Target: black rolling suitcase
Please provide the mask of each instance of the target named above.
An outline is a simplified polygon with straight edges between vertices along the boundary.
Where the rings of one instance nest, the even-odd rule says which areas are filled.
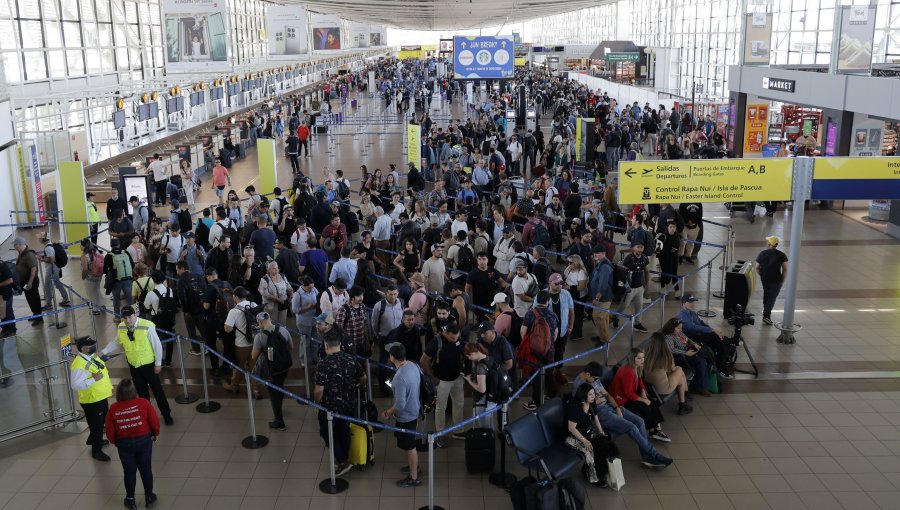
[[[470,430],[466,433],[465,444],[465,460],[467,471],[471,474],[484,473],[488,473],[492,472],[495,458],[495,438],[493,430],[485,428],[475,428]]]

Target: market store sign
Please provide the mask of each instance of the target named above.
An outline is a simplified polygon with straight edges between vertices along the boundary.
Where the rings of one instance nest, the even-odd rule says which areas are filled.
[[[656,162],[647,161],[619,162],[619,203],[632,204],[696,202],[744,202],[790,200],[792,180],[792,160],[750,159],[726,159],[722,160],[691,160]]]
[[[608,62],[627,62],[636,63],[640,62],[641,58],[641,54],[634,52],[610,52],[605,55],[605,60]]]
[[[890,199],[900,199],[900,157],[831,157],[829,158],[816,158],[815,162],[811,198],[819,200]]]
[[[795,80],[791,80],[778,78],[763,77],[763,83],[762,85],[764,89],[782,92],[791,93],[795,93]]]

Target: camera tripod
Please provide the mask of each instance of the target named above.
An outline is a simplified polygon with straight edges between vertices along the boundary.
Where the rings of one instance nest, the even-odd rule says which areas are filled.
[[[742,373],[751,374],[758,378],[759,371],[754,359],[749,350],[746,340],[742,338],[742,329],[744,325],[740,321],[736,321],[734,333],[730,340],[737,350],[737,346],[742,345],[753,370],[751,371],[734,368],[734,370]],[[737,357],[737,353],[735,349],[735,361]]]

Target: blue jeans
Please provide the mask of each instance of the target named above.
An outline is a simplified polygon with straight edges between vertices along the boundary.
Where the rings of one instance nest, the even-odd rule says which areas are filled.
[[[127,498],[134,499],[135,495],[136,477],[137,470],[140,473],[145,495],[153,494],[153,475],[151,470],[152,448],[153,441],[151,435],[137,438],[120,439],[117,443],[118,452],[124,472],[124,480]]]
[[[619,147],[608,147],[606,154],[607,156],[607,165],[609,171],[617,171],[617,165],[620,158],[619,151]]]
[[[122,280],[114,282],[112,289],[112,296],[114,313],[117,318],[120,317],[120,304],[122,299],[124,298],[127,306],[132,306],[132,280]]]
[[[6,313],[4,322],[10,321],[14,321],[16,319],[13,307],[13,303],[14,295],[11,295],[7,298],[5,298],[6,307]],[[2,330],[7,331],[14,333],[17,331],[16,322],[10,322],[7,324],[3,325]]]
[[[700,353],[693,356],[687,356],[680,354],[674,354],[675,364],[685,369],[690,368],[695,372],[690,385],[692,390],[699,391],[708,390],[709,386],[709,365],[706,359]]]
[[[350,435],[349,422],[341,419],[333,418],[333,425],[334,449],[333,447],[335,465],[345,462],[349,459],[350,440]],[[327,414],[321,411],[318,414],[319,429],[320,435],[328,447],[329,441],[327,419]]]
[[[650,443],[646,433],[646,428],[643,420],[638,416],[632,412],[622,407],[622,417],[619,417],[615,410],[610,404],[606,403],[597,407],[597,411],[598,417],[602,427],[611,436],[626,434],[635,442],[639,449],[642,458],[650,458],[659,454]]]

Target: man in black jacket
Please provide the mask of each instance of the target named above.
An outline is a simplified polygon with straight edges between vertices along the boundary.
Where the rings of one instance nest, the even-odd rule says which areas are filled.
[[[111,198],[107,201],[106,216],[110,220],[115,217],[117,212],[122,210],[125,214],[130,220],[131,216],[127,214],[127,205],[124,198],[120,197],[118,190],[114,185],[112,191]]]
[[[208,253],[205,265],[206,268],[214,268],[219,275],[225,275],[226,281],[229,270],[230,259],[233,253],[231,249],[231,238],[227,236],[223,236],[220,240],[218,246]]]
[[[310,213],[310,217],[309,226],[318,234],[323,233],[324,228],[330,224],[333,213],[331,208],[327,202],[327,195],[321,194],[317,194],[318,203],[313,207]]]

